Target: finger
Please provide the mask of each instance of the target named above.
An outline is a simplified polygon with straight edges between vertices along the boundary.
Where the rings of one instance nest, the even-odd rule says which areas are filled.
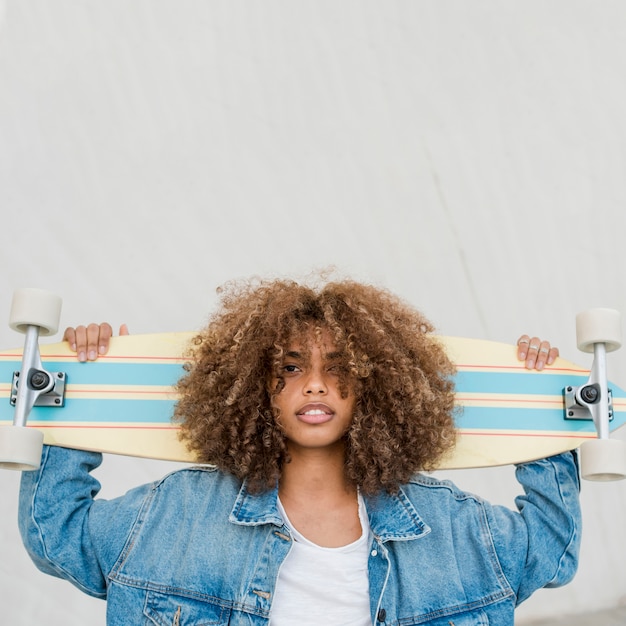
[[[80,362],[85,362],[87,359],[87,328],[83,325],[79,325],[74,330],[74,348],[77,353],[77,357]]]
[[[95,360],[97,357],[100,344],[100,339],[101,325],[93,323],[88,325],[87,330],[87,359],[91,361]]]
[[[107,353],[109,348],[109,343],[111,338],[113,334],[113,330],[109,323],[102,323],[99,327],[99,333],[98,337],[97,344],[98,355],[103,355]]]
[[[119,334],[121,336],[126,336],[130,334],[129,331],[128,326],[125,324],[120,325]]]
[[[559,349],[556,347],[551,347],[549,351],[548,356],[546,362],[547,365],[552,365],[559,356]]]
[[[67,327],[64,333],[62,340],[68,342],[71,350],[75,352],[76,350],[76,333],[74,327]]]
[[[551,348],[550,343],[546,341],[542,341],[539,346],[535,367],[535,369],[541,371],[545,366],[549,357]]]
[[[537,337],[532,337],[529,342],[528,349],[525,361],[525,367],[528,369],[534,369],[536,364],[537,359],[539,350],[541,345],[541,340]]]
[[[520,361],[525,361],[527,356],[528,348],[530,341],[530,337],[527,335],[522,335],[517,342],[518,349],[517,356]]]

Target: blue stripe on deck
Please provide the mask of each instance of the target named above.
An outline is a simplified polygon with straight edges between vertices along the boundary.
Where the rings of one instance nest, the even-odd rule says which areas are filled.
[[[44,361],[43,368],[51,372],[64,372],[67,376],[68,384],[75,380],[82,385],[147,385],[165,386],[173,384],[185,373],[181,364],[159,363],[110,363],[100,362],[80,363],[76,361],[64,361],[60,362]],[[15,363],[0,362],[0,380],[10,384],[16,367]]]
[[[29,419],[47,423],[57,421],[70,422],[109,422],[114,424],[131,423],[144,423],[169,424],[173,413],[175,400],[114,400],[100,401],[73,399],[67,399],[63,409],[52,407],[34,407]],[[457,425],[460,429],[478,429],[558,431],[564,430],[564,412],[562,408],[552,409],[538,409],[468,406],[461,409],[456,413]],[[567,429],[576,432],[594,432],[594,426],[591,420],[572,420],[567,425]],[[612,430],[626,421],[626,412],[616,412],[615,419]]]
[[[478,393],[487,394],[494,393],[530,395],[560,395],[566,386],[583,386],[587,381],[589,376],[577,374],[527,374],[521,373],[482,371],[459,371],[455,378],[456,391],[460,393]],[[626,392],[610,382],[608,387],[612,389],[614,398],[626,398]]]
[[[586,382],[587,377],[578,375],[541,375],[505,372],[473,371],[461,371],[456,374],[455,383],[458,392],[493,393],[541,395],[551,395],[560,394],[567,385],[580,386]]]
[[[566,429],[576,432],[594,432],[595,428],[592,420],[572,420],[565,424],[563,409],[539,409],[479,407],[464,407],[457,415],[456,423],[458,428],[463,429],[531,430],[538,431],[562,431]]]
[[[68,399],[62,409],[51,407],[34,407],[29,419],[38,421],[44,424],[59,421],[71,423],[86,422],[109,422],[113,424],[134,423],[144,423],[169,424],[173,413],[175,401],[167,400],[146,400],[142,401],[124,400],[92,401]],[[461,429],[481,429],[555,431],[564,430],[563,409],[507,409],[488,407],[464,407],[457,415],[457,426]],[[592,421],[573,421],[567,426],[577,432],[594,432],[594,427]]]
[[[67,399],[63,407],[34,407],[28,420],[50,423],[55,421],[70,422],[110,422],[116,424],[121,424],[125,422],[169,424],[172,416],[175,402],[171,400],[143,400],[139,401],[127,400],[111,400],[101,401],[73,399]]]
[[[184,373],[182,365],[174,363],[113,363],[99,362],[81,363],[70,361],[44,361],[43,365],[46,370],[66,372],[69,384],[75,381],[83,385],[119,385],[164,386],[173,385]],[[575,374],[530,374],[509,372],[477,371],[459,371],[455,378],[457,393],[498,393],[532,395],[560,395],[563,389],[569,385],[579,386],[587,382],[587,376]],[[14,362],[0,362],[0,381],[9,383],[18,364]],[[613,385],[614,398],[626,398],[626,393]]]
[[[90,400],[78,398],[67,398],[64,409],[35,407],[30,419],[48,422],[55,420],[67,422],[91,421],[153,423],[168,424],[173,413],[174,400]],[[44,361],[44,367],[50,371],[64,371],[68,377],[68,391],[74,379],[85,385],[117,385],[168,386],[173,384],[185,373],[180,363],[119,363],[93,362],[85,364],[71,361]],[[579,386],[587,382],[587,376],[579,374],[526,374],[522,372],[460,371],[455,380],[458,393],[475,393],[487,396],[491,393],[560,396],[564,387],[571,385]],[[530,429],[539,431],[562,430],[564,418],[563,409],[535,408],[507,408],[471,406],[463,409],[458,418],[458,426],[462,429],[500,429],[523,430]],[[0,361],[0,380],[9,384],[17,363]],[[594,431],[592,421],[571,421],[567,426],[575,431],[584,432]],[[611,430],[626,421],[626,412],[618,411]],[[614,398],[626,398],[626,393],[612,384]]]

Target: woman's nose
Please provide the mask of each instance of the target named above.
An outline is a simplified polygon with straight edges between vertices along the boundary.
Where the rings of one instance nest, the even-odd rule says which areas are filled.
[[[324,377],[321,372],[312,371],[305,381],[304,389],[304,393],[309,395],[320,394],[327,394],[327,385]]]

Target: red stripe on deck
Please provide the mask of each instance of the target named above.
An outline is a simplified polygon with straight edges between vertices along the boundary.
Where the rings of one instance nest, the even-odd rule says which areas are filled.
[[[457,394],[455,397],[457,401],[463,401],[467,402],[488,404],[499,403],[504,405],[525,404],[555,404],[563,408],[563,399],[561,398],[557,400],[543,399],[516,399],[502,398],[480,397],[475,396],[471,397],[464,396]]]
[[[487,369],[499,371],[523,371],[531,373],[571,373],[587,375],[589,374],[589,370],[580,368],[556,368],[552,366],[546,366],[546,368],[540,372],[539,371],[529,370],[522,365],[516,366],[481,365],[455,363],[456,369],[467,371],[478,370],[478,371]]]
[[[34,424],[30,423],[28,427],[38,429],[48,429],[53,428],[65,430],[98,429],[105,429],[122,430],[126,429],[151,430],[180,430],[180,426],[171,426],[129,425],[92,425],[78,425],[42,424]]]
[[[184,357],[178,356],[98,356],[98,361],[128,360],[132,360],[139,364],[142,362],[159,361],[174,362],[180,362],[181,365],[194,359],[184,359]],[[62,355],[43,353],[41,357],[43,363],[50,361],[69,361],[79,363],[75,355]],[[0,356],[0,361],[10,361],[12,360],[21,361],[22,357],[22,353],[10,354],[5,353]]]
[[[122,394],[130,395],[134,394],[155,395],[172,395],[176,393],[173,391],[166,391],[158,390],[160,391],[142,390],[126,390],[122,389],[114,390],[105,390],[97,388],[93,389],[74,389],[68,384],[67,393],[69,395],[91,394],[92,393],[105,396],[112,395],[124,395]],[[98,401],[98,398],[93,398],[92,401]],[[106,398],[100,398],[100,400],[106,401]]]
[[[568,431],[564,431],[561,433],[549,434],[551,433],[533,433],[529,432],[513,433],[470,432],[459,430],[458,433],[463,436],[492,437],[504,437],[517,438],[522,437],[545,438],[579,439],[597,438],[596,434],[592,432],[585,434],[575,434]]]

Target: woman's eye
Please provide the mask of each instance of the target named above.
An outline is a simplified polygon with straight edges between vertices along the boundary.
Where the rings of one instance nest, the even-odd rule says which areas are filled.
[[[283,366],[283,370],[287,373],[294,373],[299,371],[299,370],[298,366],[292,364],[288,364]]]

